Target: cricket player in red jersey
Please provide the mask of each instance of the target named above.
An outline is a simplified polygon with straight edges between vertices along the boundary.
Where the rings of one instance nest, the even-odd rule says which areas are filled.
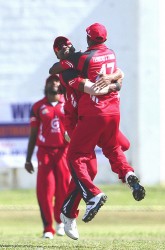
[[[60,74],[60,81],[64,89],[65,97],[65,103],[64,107],[65,113],[65,127],[68,133],[70,138],[71,138],[75,127],[76,127],[78,119],[78,111],[77,113],[78,102],[81,97],[81,92],[74,89],[68,85],[65,81],[65,77],[66,71]],[[72,194],[72,201],[70,201],[71,207],[71,216],[76,217],[77,217],[79,212],[78,207],[80,201],[82,197],[80,191],[79,193],[79,189],[76,188]],[[95,152],[94,150],[90,158],[87,162],[87,166],[88,172],[92,180],[93,180],[97,173],[97,164]],[[58,37],[55,41],[54,45],[54,49],[55,53],[61,49],[61,43],[66,45],[70,41],[69,40],[63,37]],[[98,92],[91,89],[91,90],[94,95]],[[79,238],[78,231],[76,236],[74,235],[73,237]],[[73,46],[69,49],[73,52]],[[76,71],[71,69],[67,71]],[[108,92],[107,90],[106,93]]]
[[[76,76],[80,76],[75,71],[75,69],[69,69],[66,71],[59,73],[60,81],[64,89],[65,97],[65,106],[64,104],[65,114],[66,130],[68,133],[70,137],[77,123],[78,119],[78,102],[81,97],[82,94],[83,93],[73,88],[68,84],[69,80],[76,78]],[[122,80],[124,76],[123,72],[119,69],[117,69],[114,73],[107,75],[103,74],[99,75],[99,79],[96,84],[89,81],[88,82],[88,87],[83,91],[91,95],[99,95],[106,94],[111,91],[115,91],[114,86],[112,88],[112,84],[109,86],[109,84],[113,81],[117,81],[121,83],[119,84],[122,84]],[[72,54],[75,52],[75,48],[73,46],[71,42],[68,38],[61,36],[60,36],[55,39],[53,46],[53,49],[58,59],[63,59],[68,57],[68,55]],[[123,151],[127,151],[128,150],[130,146],[130,142],[129,141],[124,135],[121,131],[119,131],[118,138],[119,143]],[[50,74],[53,74],[54,69],[52,65],[52,67],[49,71]],[[109,87],[107,88],[107,84]],[[116,84],[115,87],[116,89]]]
[[[64,137],[65,131],[64,98],[61,93],[59,76],[54,75],[47,78],[45,88],[45,97],[37,102],[32,106],[30,118],[30,133],[26,159],[25,168],[29,173],[33,173],[34,169],[31,160],[35,145],[38,145],[37,157],[38,161],[37,184],[36,189],[38,202],[40,209],[44,229],[43,233],[43,237],[52,239],[55,233],[61,236],[65,234],[64,229],[64,225],[61,221],[60,216],[60,210],[67,192],[69,183],[71,178],[66,159],[66,155],[68,147],[68,143]],[[56,222],[56,231],[54,228],[54,218]]]
[[[119,177],[123,182],[127,181],[130,186],[133,190],[133,195],[136,200],[140,200],[144,198],[145,192],[144,188],[140,185],[137,177],[135,176],[133,168],[129,165],[119,146],[117,138],[118,137],[119,115],[119,99],[115,90],[110,97],[103,95],[105,96],[92,97],[92,103],[88,96],[89,95],[82,96],[79,101],[79,109],[80,111],[78,124],[73,134],[71,141],[69,155],[69,159],[73,178],[82,191],[83,197],[87,204],[87,208],[83,220],[86,222],[90,221],[95,215],[106,200],[106,196],[95,186],[88,176],[87,168],[85,166],[85,161],[87,161],[91,151],[96,145],[101,143],[101,146],[105,155],[110,161],[113,171],[118,173]],[[107,68],[105,67],[115,69],[116,65],[115,56],[112,50],[109,56],[106,46],[101,43],[106,41],[98,42],[91,40],[98,45],[102,45],[102,47],[96,46],[90,49],[100,50],[105,53],[94,58],[95,63],[104,61],[101,68],[100,73],[112,73],[103,71]],[[73,197],[70,192],[62,210],[63,213],[61,217],[66,226],[67,235],[76,240],[76,234],[75,219],[69,216],[69,211],[67,211],[67,206],[70,210],[69,204]],[[74,80],[70,81],[71,85],[80,91],[84,91],[86,82],[82,85],[82,79],[75,78]],[[97,69],[93,78],[90,79],[94,82],[97,76]],[[83,109],[83,102],[88,104]],[[81,107],[80,104],[83,96],[84,98]],[[66,65],[73,65],[66,61]],[[87,136],[91,139],[87,143]],[[116,91],[118,88],[118,83],[116,83]],[[88,60],[83,58],[83,63]],[[95,23],[95,28],[97,26],[101,26]],[[99,38],[106,38],[99,35]],[[100,33],[100,28],[96,33]],[[111,105],[109,108],[108,101]],[[88,112],[89,107],[92,109]],[[100,127],[100,131],[96,130]],[[65,61],[61,62],[65,64]],[[90,75],[86,76],[90,78]],[[96,117],[98,113],[99,117]],[[90,196],[94,196],[91,199]],[[98,135],[97,133],[101,131]],[[88,62],[89,64],[89,57]]]

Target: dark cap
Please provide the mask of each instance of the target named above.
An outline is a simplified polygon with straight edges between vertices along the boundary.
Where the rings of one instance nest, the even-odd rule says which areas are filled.
[[[65,46],[72,45],[71,41],[67,38],[62,36],[57,37],[54,41],[53,48],[55,53],[56,52],[57,52],[63,48],[63,46]]]
[[[88,38],[89,36],[91,40],[97,42],[105,42],[107,38],[107,31],[104,25],[103,25],[99,23],[95,23],[93,24],[86,29],[87,34]]]

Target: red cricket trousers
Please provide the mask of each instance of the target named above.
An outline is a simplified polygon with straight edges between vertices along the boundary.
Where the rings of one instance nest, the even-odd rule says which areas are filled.
[[[118,142],[121,147],[121,148],[123,152],[128,150],[130,146],[130,142],[129,141],[123,133],[119,130],[118,137]]]
[[[73,178],[72,178],[70,183],[66,199],[65,200],[61,211],[68,217],[71,218],[75,218],[78,216],[79,212],[78,207],[80,202],[82,198],[81,190],[79,188],[76,184]],[[91,180],[95,180],[94,179],[97,173],[97,162],[95,152],[93,152],[92,156],[91,156],[89,161],[86,162],[87,170]]]
[[[96,145],[99,145],[102,149],[103,153],[109,160],[111,167],[112,171],[118,174],[119,179],[122,179],[123,183],[125,180],[125,175],[130,171],[135,171],[129,164],[118,142],[119,128],[120,115],[113,115],[101,116],[97,116],[85,116],[79,118],[77,126],[73,132],[71,141],[69,146],[68,153],[68,160],[71,173],[73,179],[69,186],[69,192],[71,192],[71,186],[73,190],[74,185],[76,184],[80,191],[85,202],[86,202],[94,196],[95,196],[102,191],[96,186],[94,184],[90,176],[88,167],[87,163],[91,158],[93,152]],[[73,185],[73,181],[76,183]]]
[[[55,148],[57,149],[40,147],[39,146],[37,154],[38,162],[37,185],[36,189],[38,202],[40,208],[41,216],[44,228],[44,232],[50,232],[55,233],[54,227],[53,223],[55,218],[56,223],[61,223],[60,216],[60,210],[65,198],[68,188],[70,180],[70,171],[69,171],[66,159],[67,148]]]

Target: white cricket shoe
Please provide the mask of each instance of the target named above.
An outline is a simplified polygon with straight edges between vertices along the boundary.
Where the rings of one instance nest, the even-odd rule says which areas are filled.
[[[75,240],[77,240],[79,238],[79,234],[77,229],[76,220],[75,218],[70,218],[66,217],[62,212],[60,215],[61,220],[64,224],[64,230],[67,236]]]
[[[107,196],[103,193],[99,193],[99,194],[89,200],[86,204],[86,211],[82,219],[84,222],[88,222],[92,220],[95,216],[99,210],[101,206],[103,206],[107,199]]]
[[[54,237],[55,236],[51,233],[53,232],[46,232],[43,234],[43,238],[53,239]]]
[[[65,234],[64,228],[64,224],[62,223],[56,223],[56,234],[59,236],[64,236]]]

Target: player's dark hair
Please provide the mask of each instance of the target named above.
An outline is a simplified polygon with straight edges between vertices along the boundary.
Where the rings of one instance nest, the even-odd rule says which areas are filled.
[[[47,84],[53,81],[60,81],[59,77],[57,76],[59,75],[50,75],[46,80],[45,84],[44,93],[45,97],[48,93],[46,88]],[[63,92],[62,88],[61,87],[60,85],[59,90],[59,94],[62,94]]]

